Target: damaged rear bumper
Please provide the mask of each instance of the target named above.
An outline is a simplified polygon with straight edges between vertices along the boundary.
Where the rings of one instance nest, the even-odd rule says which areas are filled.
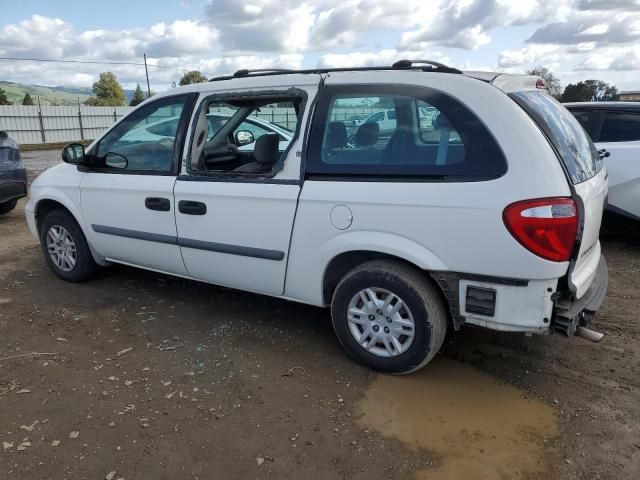
[[[606,262],[603,256],[600,256],[596,274],[591,286],[583,296],[577,299],[571,294],[562,294],[555,299],[551,327],[553,332],[568,336],[575,335],[576,331],[580,326],[587,327],[596,314],[606,295],[608,287],[608,270]]]

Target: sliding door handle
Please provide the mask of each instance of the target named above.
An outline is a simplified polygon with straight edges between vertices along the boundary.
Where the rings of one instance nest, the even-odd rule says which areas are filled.
[[[158,211],[170,211],[170,203],[169,199],[156,197],[147,197],[145,200],[145,205],[147,209]]]
[[[201,202],[184,200],[180,200],[178,204],[178,208],[180,213],[191,215],[205,215],[207,211],[206,203]]]

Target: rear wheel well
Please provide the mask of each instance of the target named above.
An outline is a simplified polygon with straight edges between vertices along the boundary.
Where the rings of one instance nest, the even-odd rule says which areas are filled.
[[[40,233],[40,227],[43,219],[45,218],[47,214],[54,210],[63,210],[67,212],[74,218],[73,214],[62,204],[54,200],[49,199],[45,199],[38,202],[35,212],[37,229]]]
[[[449,324],[452,324],[450,305],[447,298],[438,282],[434,280],[427,270],[422,269],[414,264],[400,257],[380,252],[370,251],[352,251],[343,253],[333,258],[328,265],[325,271],[323,282],[323,299],[326,304],[331,304],[333,293],[338,284],[345,275],[351,270],[361,264],[374,260],[394,260],[405,264],[417,270],[423,274],[428,281],[432,283],[439,294],[442,300],[447,307]]]

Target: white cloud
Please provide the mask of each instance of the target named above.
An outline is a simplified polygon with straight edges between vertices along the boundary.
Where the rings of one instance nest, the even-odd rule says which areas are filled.
[[[427,17],[419,29],[405,32],[402,37],[402,45],[412,47],[428,44],[434,44],[465,49],[476,49],[491,41],[490,31],[498,27],[502,27],[532,23],[543,21],[553,16],[557,18],[565,16],[568,8],[566,0],[558,0],[554,3],[542,0],[455,0],[441,2],[438,7],[431,10],[436,13]]]
[[[200,22],[188,20],[177,20],[171,23],[157,23],[148,28],[139,28],[116,31],[110,30],[90,30],[77,33],[71,24],[60,19],[35,15],[17,24],[4,25],[0,30],[0,54],[26,57],[33,56],[49,58],[108,59],[123,59],[140,58],[145,52],[152,56],[180,56],[185,54],[208,53],[214,48],[218,35],[216,30]]]
[[[631,71],[640,69],[640,46],[634,46],[629,48],[619,49],[612,48],[604,49],[586,56],[575,68],[576,71],[605,71],[614,72]]]
[[[226,74],[241,68],[388,65],[401,58],[429,58],[465,68],[480,64],[482,68],[518,72],[542,65],[567,78],[595,74],[632,81],[640,66],[640,0],[259,0],[208,0],[204,9],[195,9],[196,2],[183,1],[184,12],[192,17],[127,28],[82,30],[68,20],[35,15],[18,23],[0,25],[0,55],[5,56],[102,61],[140,62],[145,52],[150,63],[170,69],[150,68],[151,83],[161,89],[179,79],[183,69],[198,69],[210,75]],[[41,64],[21,62],[0,62],[0,77],[29,83],[90,85],[101,71],[110,69],[129,87],[144,81],[144,69],[138,66]],[[498,41],[510,43],[495,46]]]
[[[281,52],[288,53],[301,51],[306,48],[310,30],[315,19],[313,7],[307,3],[294,0],[253,0],[249,5],[233,0],[213,0],[205,9],[208,21],[220,32],[220,42],[227,52]]]
[[[601,53],[594,53],[587,56],[576,66],[575,70],[595,71],[602,70],[608,70],[612,62],[612,58],[608,56]]]
[[[566,55],[559,46],[551,45],[530,45],[524,48],[516,50],[504,50],[500,52],[498,62],[499,68],[515,68],[528,69],[540,65],[549,68],[566,59]]]
[[[363,52],[359,51],[355,52],[336,54],[331,53],[323,55],[318,62],[318,67],[334,67],[338,68],[349,67],[380,66],[388,66],[401,59],[414,59],[427,57],[431,59],[445,64],[449,62],[449,59],[445,57],[439,52],[411,51],[407,51],[392,49],[385,49],[375,52]]]
[[[640,0],[579,0],[575,6],[577,10],[589,10],[600,11],[604,10],[608,11],[615,10],[631,11],[636,10],[640,10]]]
[[[310,48],[316,49],[339,46],[349,46],[358,40],[359,35],[367,31],[384,28],[401,30],[420,25],[421,19],[428,17],[433,6],[421,0],[408,0],[401,2],[396,2],[385,0],[345,0],[325,9],[319,8],[315,22],[310,34]]]
[[[90,30],[78,32],[71,23],[55,18],[35,15],[16,24],[10,24],[0,27],[0,55],[22,58],[39,58],[59,60],[70,59],[88,61],[141,62],[143,53],[147,53],[151,63],[158,63],[158,59],[176,58],[181,61],[172,64],[179,68],[188,68],[191,60],[197,64],[202,56],[210,57],[215,48],[218,37],[217,31],[205,23],[189,20],[177,20],[170,23],[161,22],[148,27],[122,30]],[[94,65],[52,63],[30,63],[19,61],[12,62],[2,61],[0,65],[0,77],[24,82],[51,85],[75,85],[90,86],[100,72],[108,69],[114,72],[124,84],[133,85],[144,80],[144,69],[138,66]],[[158,82],[168,86],[171,81],[181,75],[179,70],[165,70],[150,68],[150,75]]]
[[[29,20],[24,20],[17,24],[4,25],[0,30],[0,54],[6,55],[21,54],[25,56],[35,55],[57,57],[63,56],[66,48],[73,43],[73,30],[72,25],[57,18],[50,18],[34,14]]]
[[[595,35],[602,35],[606,34],[609,30],[609,25],[604,23],[599,23],[601,24],[596,24],[589,27],[578,34],[581,35],[588,35],[586,36]]]
[[[604,12],[600,11],[589,11],[587,12],[577,12],[565,21],[549,23],[537,29],[526,41],[530,43],[562,44],[567,45],[585,42],[595,42],[599,45],[632,43],[640,40],[640,13],[622,13],[615,11]]]

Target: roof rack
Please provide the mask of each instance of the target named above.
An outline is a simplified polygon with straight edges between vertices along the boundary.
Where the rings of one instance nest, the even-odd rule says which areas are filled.
[[[241,78],[261,76],[268,76],[292,74],[319,74],[335,72],[379,71],[392,70],[413,70],[427,72],[462,74],[463,72],[457,69],[438,62],[426,60],[399,60],[391,66],[351,67],[329,68],[297,69],[243,69],[236,71],[233,75],[220,76],[212,78],[208,81],[220,81]]]

